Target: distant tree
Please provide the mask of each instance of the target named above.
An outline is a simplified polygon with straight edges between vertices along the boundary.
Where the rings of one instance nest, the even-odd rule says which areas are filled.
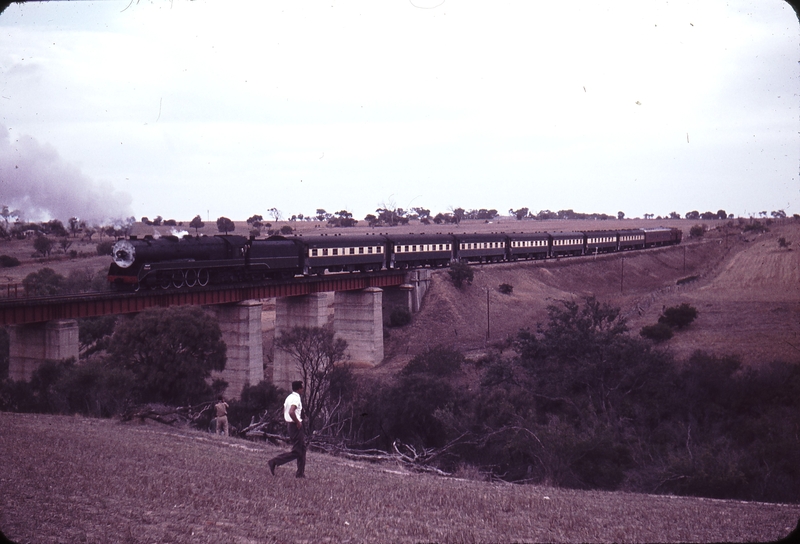
[[[453,216],[453,222],[458,225],[462,221],[465,216],[465,210],[462,208],[456,208],[452,210]]]
[[[187,405],[211,399],[215,391],[208,382],[212,372],[224,370],[226,359],[226,347],[218,324],[215,318],[198,306],[181,306],[164,309],[152,309],[139,313],[132,319],[119,321],[109,342],[108,349],[110,365],[127,370],[137,378],[140,397],[143,402],[159,402],[171,405]]]
[[[0,209],[0,217],[3,221],[3,223],[0,227],[0,235],[6,239],[10,234],[10,219],[14,218],[19,220],[21,213],[19,210],[10,210],[7,205],[3,205]]]
[[[27,275],[22,282],[26,295],[33,296],[51,296],[60,294],[63,292],[65,277],[51,269],[46,267]]]
[[[464,284],[471,285],[474,278],[474,270],[466,263],[458,261],[452,264],[448,271],[449,276],[454,286],[459,289],[463,288]]]
[[[688,212],[685,214],[685,218],[689,220],[699,220],[700,218],[700,214],[698,211],[695,210]]]
[[[263,217],[260,215],[255,214],[246,220],[247,224],[250,225],[255,225],[256,223],[260,223],[263,221]]]
[[[697,238],[704,236],[706,229],[706,225],[695,225],[690,228],[690,237]]]
[[[718,218],[717,214],[709,211],[708,211],[701,213],[701,219],[706,220],[713,220]]]
[[[669,213],[669,218],[672,219],[680,219],[680,214],[674,211]]]
[[[412,211],[417,214],[417,215],[420,220],[426,219],[430,219],[430,215],[431,213],[429,209],[426,209],[422,207],[415,207],[411,209],[413,210]]]
[[[157,217],[152,220],[152,225],[157,226],[161,226],[163,220],[162,216],[158,215]]]
[[[69,229],[73,236],[74,237],[76,237],[78,230],[79,232],[80,223],[79,219],[76,217],[71,217],[68,221],[68,223]]]
[[[61,249],[62,253],[66,254],[70,246],[71,248],[72,242],[66,237],[64,237],[59,240],[59,246]]]
[[[368,224],[370,227],[374,227],[378,222],[378,217],[373,214],[367,214],[364,219]]]
[[[513,290],[513,285],[507,283],[503,283],[499,285],[499,290],[502,294],[506,294],[508,295],[512,294]]]
[[[280,232],[280,233],[284,235],[288,235],[292,234],[294,229],[290,226],[289,225],[285,225],[281,227]]]
[[[332,329],[320,327],[295,327],[284,333],[275,340],[275,347],[289,354],[295,359],[300,376],[304,383],[305,395],[303,406],[303,416],[308,422],[308,428],[313,431],[320,417],[327,408],[330,397],[331,377],[337,364],[345,360],[347,341],[335,337]]]
[[[785,218],[786,218],[786,214],[784,210],[777,210],[771,212],[772,217],[776,219]]]
[[[46,236],[40,234],[34,239],[33,246],[35,250],[44,256],[49,256],[52,250],[53,246],[53,241]]]
[[[223,216],[218,218],[216,222],[217,226],[219,232],[223,232],[225,235],[229,232],[234,232],[235,228],[233,221],[226,217]]]
[[[282,211],[274,207],[268,210],[274,221],[276,221],[276,222],[281,220],[283,216]]]
[[[723,209],[719,209],[716,215],[718,219],[726,219],[728,215],[726,211]]]
[[[316,211],[316,215],[315,217],[317,221],[323,222],[329,220],[331,216],[325,209],[317,209]]]
[[[785,237],[780,237],[778,240],[778,244],[780,248],[789,249],[790,245],[791,247],[791,242],[787,241]]]
[[[145,224],[146,225],[150,225],[151,223],[148,217],[147,216],[143,216],[141,219],[141,223]]]
[[[509,210],[510,214],[514,216],[517,220],[521,220],[527,218],[529,213],[529,209],[526,207],[524,207],[517,210]]]
[[[190,228],[194,228],[196,232],[196,236],[199,236],[199,229],[204,227],[205,225],[201,218],[201,217],[198,213],[191,221],[189,225]]]
[[[680,329],[685,327],[692,323],[696,318],[698,314],[697,309],[687,303],[683,303],[677,306],[666,308],[663,313],[658,319],[658,323],[664,324],[671,327]]]
[[[624,219],[625,215],[626,214],[622,211],[618,211],[617,216],[618,219],[620,220]]]
[[[61,221],[57,219],[53,219],[41,225],[45,233],[51,234],[55,236],[64,237],[68,236],[68,232]]]
[[[328,224],[335,227],[351,227],[355,226],[358,222],[357,220],[353,219],[352,215],[353,214],[346,210],[340,210],[335,214],[328,219]]]

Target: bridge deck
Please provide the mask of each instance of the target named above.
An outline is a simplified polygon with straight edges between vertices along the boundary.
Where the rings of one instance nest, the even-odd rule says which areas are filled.
[[[405,283],[405,271],[385,271],[371,274],[334,274],[310,278],[297,278],[293,280],[255,284],[160,291],[156,290],[136,293],[117,293],[113,292],[51,297],[0,299],[0,326],[51,321],[57,319],[73,319],[115,314],[134,313],[155,307],[165,307],[185,305],[208,305],[234,303],[252,299],[294,296],[323,292],[357,290],[372,287],[384,287],[397,286]]]

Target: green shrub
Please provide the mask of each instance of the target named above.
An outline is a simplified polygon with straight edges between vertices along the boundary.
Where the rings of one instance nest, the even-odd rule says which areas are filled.
[[[19,266],[21,263],[17,258],[6,255],[0,255],[0,267],[4,267],[9,268]]]
[[[412,318],[411,312],[405,308],[394,308],[390,314],[388,326],[393,328],[396,327],[402,327],[410,323]]]
[[[112,250],[114,242],[110,240],[106,240],[97,244],[96,249],[98,255],[103,256],[112,256]]]
[[[506,283],[502,283],[499,287],[499,291],[503,294],[509,295],[512,294],[513,290],[513,286],[510,284]]]
[[[448,273],[453,284],[456,288],[460,289],[466,284],[471,285],[474,278],[474,272],[468,264],[463,262],[456,262],[451,264]]]
[[[665,309],[662,315],[658,318],[658,323],[667,325],[667,326],[680,329],[685,327],[692,323],[696,318],[698,314],[698,310],[687,303],[682,303],[681,305]]]
[[[662,342],[671,339],[673,336],[673,332],[671,327],[664,323],[658,323],[656,324],[642,327],[640,331],[640,336],[658,342]]]

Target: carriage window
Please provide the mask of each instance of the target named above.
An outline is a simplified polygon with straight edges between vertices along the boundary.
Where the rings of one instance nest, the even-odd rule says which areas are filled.
[[[336,248],[335,247],[332,251],[332,255],[338,255],[338,249]]]
[[[358,251],[359,254],[363,254],[364,252],[364,248],[359,246]]]
[[[368,248],[368,252],[369,254],[373,253],[373,247],[371,246],[369,247]]]
[[[328,254],[328,249],[326,248],[325,247],[322,251],[322,255],[327,256]]]
[[[355,248],[349,248],[349,254],[353,255],[354,253],[355,255]]]
[[[318,249],[312,249],[311,252],[311,256],[318,256]]]
[[[415,245],[413,246],[412,247],[412,251],[416,252],[417,250],[417,246]]]
[[[383,253],[383,246],[378,246],[377,249],[377,253]]]

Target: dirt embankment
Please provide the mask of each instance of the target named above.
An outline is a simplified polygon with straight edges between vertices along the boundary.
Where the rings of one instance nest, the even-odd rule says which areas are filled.
[[[473,284],[459,291],[453,287],[445,271],[436,271],[422,310],[408,327],[391,330],[385,346],[386,360],[382,366],[387,372],[398,368],[415,355],[437,344],[451,345],[467,351],[474,356],[484,352],[488,346],[514,335],[522,328],[535,328],[547,318],[546,307],[561,300],[577,300],[590,295],[621,308],[634,335],[642,326],[655,323],[664,308],[686,302],[699,309],[699,318],[686,330],[680,331],[664,345],[683,359],[699,348],[719,355],[738,354],[746,364],[756,364],[777,360],[800,360],[800,224],[774,225],[768,233],[747,236],[723,229],[711,230],[700,241],[687,240],[679,246],[613,255],[483,266],[476,266]],[[513,286],[511,295],[500,294],[499,287],[503,282]],[[778,247],[779,236],[793,242],[789,250]]]

